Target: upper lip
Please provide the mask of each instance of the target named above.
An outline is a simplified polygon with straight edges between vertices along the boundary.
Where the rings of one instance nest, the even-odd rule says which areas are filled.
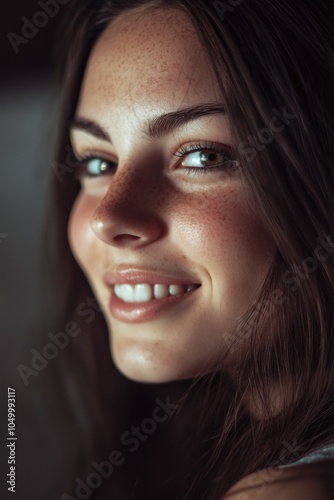
[[[123,268],[115,268],[104,273],[103,278],[105,283],[110,286],[117,284],[148,284],[155,285],[153,284],[172,285],[200,285],[199,281],[190,276],[186,276],[181,273],[170,274],[165,272],[161,273],[156,270],[131,267]]]

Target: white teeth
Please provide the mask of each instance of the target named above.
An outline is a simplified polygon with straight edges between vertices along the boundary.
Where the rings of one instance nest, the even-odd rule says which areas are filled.
[[[183,286],[177,285],[170,285],[169,287],[169,291],[170,295],[176,295],[181,294],[185,292],[185,288]]]
[[[156,284],[158,285],[154,285],[154,295],[155,299],[160,299],[165,298],[169,296],[169,287],[166,285],[162,285]]]
[[[169,296],[173,296],[193,291],[198,287],[195,285],[166,285],[158,284],[154,285],[146,284],[138,284],[134,285],[126,284],[114,284],[114,292],[117,297],[127,303],[140,303],[147,302],[153,299],[162,299]]]
[[[153,298],[153,291],[151,285],[147,284],[129,285],[131,284],[115,284],[114,287],[114,292],[117,297],[126,302],[130,303],[143,302],[147,302]]]
[[[125,284],[120,286],[121,297],[120,298],[124,301],[130,303],[135,302],[134,291],[135,293],[134,287],[128,284]]]
[[[152,299],[153,297],[152,287],[150,285],[146,284],[139,284],[135,286],[134,299],[135,302],[146,302]]]

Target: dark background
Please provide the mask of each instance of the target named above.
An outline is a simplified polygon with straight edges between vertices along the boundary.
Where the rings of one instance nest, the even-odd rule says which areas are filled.
[[[36,16],[36,12],[44,12],[38,0],[7,0],[0,5],[0,137],[1,150],[0,215],[0,319],[1,349],[0,368],[1,390],[1,430],[0,499],[15,498],[21,500],[42,500],[60,498],[62,470],[70,454],[66,457],[55,432],[51,432],[53,424],[43,422],[44,407],[41,398],[41,384],[46,382],[48,374],[34,378],[29,385],[25,386],[17,370],[19,364],[29,365],[32,349],[44,345],[48,326],[41,327],[41,320],[46,306],[41,282],[42,274],[41,260],[42,256],[48,180],[53,173],[51,168],[58,111],[52,55],[58,29],[67,6],[52,2],[59,11],[52,16],[47,14],[47,21],[27,42],[19,44],[16,53],[7,35],[11,32],[21,37],[25,22],[22,18],[44,24],[46,16]],[[7,491],[8,456],[7,447],[7,386],[16,389],[16,495]]]

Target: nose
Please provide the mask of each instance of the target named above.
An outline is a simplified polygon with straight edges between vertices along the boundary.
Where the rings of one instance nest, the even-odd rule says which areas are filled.
[[[127,172],[126,170],[121,172],[116,172],[110,183],[107,193],[97,206],[90,221],[91,227],[96,236],[102,241],[110,245],[117,247],[124,247],[139,248],[158,240],[164,234],[164,223],[158,213],[158,198],[160,190],[157,181],[142,173]]]

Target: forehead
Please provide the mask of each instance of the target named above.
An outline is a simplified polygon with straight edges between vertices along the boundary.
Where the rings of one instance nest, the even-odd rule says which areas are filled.
[[[93,49],[88,62],[82,88],[80,107],[98,109],[102,101],[123,107],[131,105],[148,109],[159,107],[168,110],[188,105],[196,104],[201,101],[220,102],[220,90],[209,65],[201,42],[191,22],[185,13],[176,9],[164,9],[144,10],[140,9],[124,13],[112,21],[100,37]]]

